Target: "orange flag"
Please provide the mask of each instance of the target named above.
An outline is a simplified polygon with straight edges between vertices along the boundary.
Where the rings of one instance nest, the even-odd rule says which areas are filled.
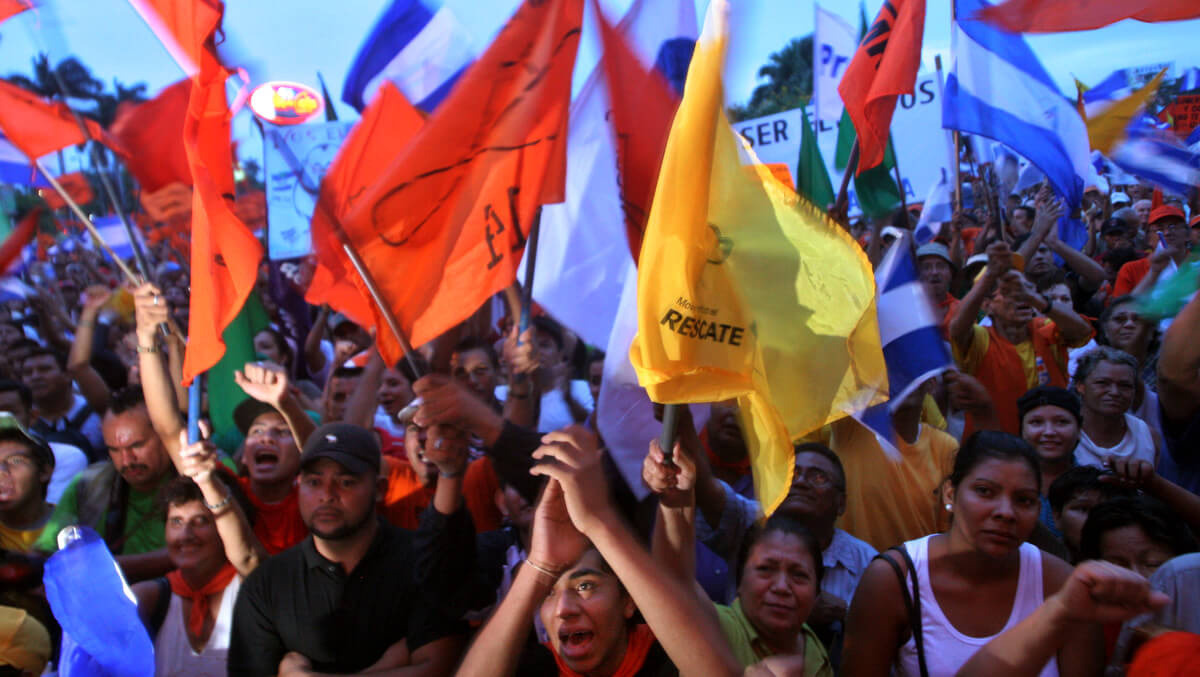
[[[0,0],[0,22],[28,9],[30,9],[30,5],[24,0]]]
[[[609,102],[616,141],[620,194],[628,241],[635,263],[640,253],[643,233],[657,183],[659,171],[670,130],[679,101],[661,73],[643,65],[623,36],[611,26],[593,0],[595,12],[599,22],[603,50],[602,62],[609,91]]]
[[[857,134],[859,149],[858,174],[883,162],[890,124],[899,95],[913,92],[919,67],[925,12],[925,0],[885,0],[877,17],[866,34],[845,72],[838,89]]]
[[[34,237],[42,210],[41,206],[34,206],[9,234],[0,247],[0,273],[7,271],[9,267],[20,255],[21,251]]]
[[[198,73],[192,84],[183,137],[194,186],[192,212],[190,318],[188,339],[183,370],[184,384],[190,384],[194,376],[215,365],[226,351],[221,333],[237,315],[255,284],[262,251],[260,242],[233,212],[235,191],[230,135],[231,114],[226,100],[225,83],[230,74],[217,60],[210,47],[201,53]]]
[[[319,206],[314,211],[311,228],[316,264],[312,280],[306,293],[306,301],[315,305],[326,304],[363,326],[374,324],[371,300],[343,250],[330,215],[343,219],[356,198],[361,195],[375,178],[383,174],[425,122],[423,116],[390,81],[384,81],[375,97],[363,112],[362,118],[347,137],[322,181]]]
[[[346,233],[373,274],[389,306],[414,346],[424,344],[471,315],[486,299],[513,282],[538,205],[563,201],[567,120],[571,83],[582,18],[583,0],[525,0],[480,59],[471,66],[406,148],[356,202],[344,223]],[[390,332],[381,329],[377,335],[382,355],[391,363],[402,357],[397,341]],[[386,326],[376,310],[376,327]]]
[[[191,185],[191,175],[183,142],[182,130],[187,113],[190,90],[189,81],[185,79],[163,89],[154,99],[135,105],[123,104],[110,130],[130,154],[125,165],[137,179],[144,193],[152,193],[176,182]]]
[[[63,103],[48,103],[36,95],[16,85],[0,80],[0,129],[8,139],[32,161],[68,146],[85,143],[86,138],[71,112]],[[88,120],[86,124],[93,138],[100,141],[120,154],[125,154],[119,143],[111,137],[95,122]]]
[[[204,56],[206,41],[221,21],[224,5],[218,0],[130,0],[131,4],[159,39],[170,54],[190,77],[196,77]]]
[[[977,13],[977,18],[1013,33],[1045,33],[1092,30],[1129,18],[1145,22],[1161,22],[1200,18],[1200,5],[1194,0],[1093,0],[1087,3],[1076,0],[1011,0],[986,8]]]
[[[79,205],[84,205],[94,200],[95,196],[90,184],[82,172],[74,172],[57,177],[58,182],[74,202]],[[60,209],[67,206],[66,201],[52,188],[40,189],[40,194],[50,209]]]

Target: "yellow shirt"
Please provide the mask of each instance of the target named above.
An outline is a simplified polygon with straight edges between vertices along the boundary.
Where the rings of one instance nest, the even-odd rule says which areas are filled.
[[[846,509],[839,526],[850,534],[867,542],[880,551],[919,537],[944,530],[947,525],[947,516],[940,498],[940,488],[944,479],[949,476],[959,444],[953,437],[926,424],[920,425],[918,438],[912,446],[898,439],[901,461],[894,461],[887,456],[871,431],[851,417],[833,423],[831,446],[844,464],[846,480]]]
[[[20,530],[14,529],[0,522],[0,548],[10,551],[22,553],[29,553],[33,551],[33,545],[39,538],[49,520],[47,519],[34,529],[26,530]]]

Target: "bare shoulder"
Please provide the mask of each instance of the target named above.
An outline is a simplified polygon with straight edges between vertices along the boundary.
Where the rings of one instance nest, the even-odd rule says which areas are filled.
[[[1039,550],[1042,561],[1043,589],[1043,597],[1048,597],[1058,591],[1070,576],[1073,570],[1072,566],[1062,559],[1043,550]]]

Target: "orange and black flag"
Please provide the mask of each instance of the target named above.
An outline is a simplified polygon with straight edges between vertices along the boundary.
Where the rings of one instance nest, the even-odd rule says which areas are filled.
[[[538,206],[563,200],[566,159],[566,134],[572,75],[580,34],[583,0],[526,0],[407,146],[356,202],[342,225],[379,285],[385,300],[414,346],[426,343],[471,315],[485,300],[512,283]],[[388,330],[377,333],[381,353],[389,363],[402,357],[398,343]],[[377,312],[376,327],[386,326]]]
[[[608,23],[598,5],[593,1],[603,47],[601,61],[609,91],[610,118],[616,138],[620,192],[628,242],[635,262],[639,256],[644,232],[672,122],[679,102],[662,73],[643,64],[623,36]]]
[[[913,92],[919,66],[925,14],[925,0],[884,0],[881,10],[865,36],[845,72],[838,89],[858,136],[859,150],[858,174],[883,162],[888,140],[890,125],[898,97]]]
[[[424,117],[390,81],[385,81],[345,141],[322,181],[318,205],[313,214],[311,230],[316,261],[313,277],[306,292],[306,301],[315,305],[328,305],[362,326],[370,326],[374,323],[373,306],[369,296],[343,250],[334,219],[343,219],[357,198],[363,194],[374,179],[386,171],[395,157],[401,153],[424,123]]]

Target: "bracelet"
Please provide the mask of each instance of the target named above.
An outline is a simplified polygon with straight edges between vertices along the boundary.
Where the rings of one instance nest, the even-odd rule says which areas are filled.
[[[550,578],[555,583],[561,575],[557,573],[537,564],[531,559],[527,557],[523,562],[528,565],[536,571]]]
[[[227,490],[224,499],[216,504],[210,504],[205,500],[201,499],[205,507],[215,514],[229,506],[232,500],[232,492]]]
[[[139,344],[135,347],[138,353],[147,354],[155,354],[160,352],[160,348],[155,344],[150,345],[152,346],[146,347]]]
[[[466,470],[464,466],[464,468],[452,473],[448,473],[443,471],[439,469],[439,477],[444,478],[456,478],[460,477],[464,475]]]

